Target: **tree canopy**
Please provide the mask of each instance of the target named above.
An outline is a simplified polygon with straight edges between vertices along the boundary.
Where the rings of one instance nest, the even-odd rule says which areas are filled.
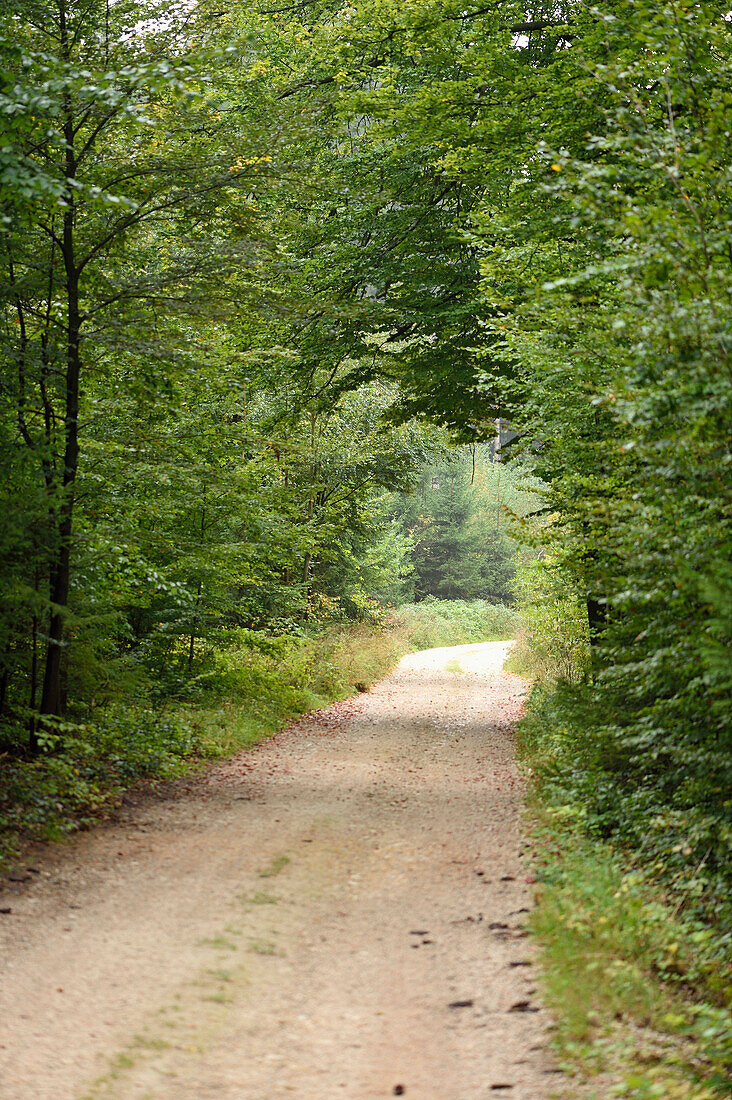
[[[0,708],[10,751],[33,754],[100,704],[127,692],[173,694],[237,629],[281,635],[328,616],[364,617],[414,584],[416,594],[509,599],[516,538],[532,545],[585,614],[589,655],[581,681],[559,685],[552,704],[569,728],[587,827],[646,848],[678,889],[699,891],[710,912],[728,894],[732,581],[730,554],[731,26],[725,5],[684,0],[467,4],[453,0],[367,0],[258,5],[20,0],[0,12],[0,290],[3,609],[0,615]],[[517,435],[495,458],[519,461],[529,484],[542,487],[531,516],[494,524],[445,445],[487,447],[500,417]],[[434,469],[440,496],[420,511],[420,483]]]

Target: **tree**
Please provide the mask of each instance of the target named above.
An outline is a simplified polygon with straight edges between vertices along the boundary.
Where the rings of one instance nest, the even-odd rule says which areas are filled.
[[[35,711],[39,614],[50,621],[41,632],[47,640],[38,711],[45,717],[59,714],[63,706],[63,659],[73,577],[74,529],[83,430],[93,413],[93,388],[123,344],[127,355],[134,341],[146,361],[141,372],[163,371],[167,352],[146,335],[159,326],[159,311],[193,302],[202,279],[232,266],[231,244],[219,250],[209,234],[205,254],[196,245],[228,194],[249,185],[255,158],[243,158],[237,130],[224,140],[219,114],[203,93],[202,74],[194,68],[187,17],[177,12],[164,22],[139,22],[148,11],[138,3],[74,5],[32,0],[19,11],[3,15],[4,43],[4,113],[13,120],[13,168],[6,168],[17,185],[6,210],[3,234],[2,294],[5,355],[15,374],[5,382],[6,414],[16,421],[10,441],[14,467],[23,469],[32,505],[19,523],[33,547],[30,575],[16,591],[34,617],[28,703]],[[9,624],[6,655],[23,647]],[[17,561],[22,544],[11,540],[8,551]],[[204,8],[194,21],[205,23]],[[13,671],[6,658],[5,678]],[[45,584],[48,597],[38,599]]]
[[[418,490],[414,495],[401,497],[395,503],[396,514],[414,543],[411,555],[413,570],[411,577],[414,596],[419,599],[429,596],[451,599],[486,599],[496,602],[512,600],[511,580],[515,571],[516,544],[505,534],[499,501],[490,483],[482,477],[475,478],[474,456],[464,449],[435,458],[423,466]]]

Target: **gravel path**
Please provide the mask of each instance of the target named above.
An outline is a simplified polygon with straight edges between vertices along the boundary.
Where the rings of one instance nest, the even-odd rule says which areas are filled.
[[[530,948],[523,927],[531,896],[520,854],[521,787],[509,728],[520,708],[523,681],[501,671],[507,643],[488,643],[413,654],[371,692],[304,718],[270,741],[164,793],[126,806],[120,820],[42,854],[26,882],[10,884],[0,897],[0,952],[0,1096],[5,1100],[77,1100],[84,1098],[179,1100],[326,1100],[404,1096],[420,1100],[549,1100],[559,1083],[543,1050],[548,1022],[535,993]]]

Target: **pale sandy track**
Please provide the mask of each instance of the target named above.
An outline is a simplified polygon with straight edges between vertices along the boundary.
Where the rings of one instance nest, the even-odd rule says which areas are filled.
[[[247,1100],[373,1098],[400,1094],[419,1100],[545,1100],[562,1092],[543,1048],[548,1021],[535,992],[530,950],[522,928],[532,898],[520,852],[521,790],[509,728],[520,707],[523,682],[502,672],[503,642],[413,654],[371,693],[301,720],[270,742],[154,799],[147,796],[125,810],[121,820],[35,858],[40,873],[2,893],[0,904],[13,910],[1,917],[0,1096],[4,1100],[76,1100],[81,1097]]]

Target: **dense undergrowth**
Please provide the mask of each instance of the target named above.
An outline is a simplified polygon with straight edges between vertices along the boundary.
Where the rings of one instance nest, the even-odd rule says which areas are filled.
[[[509,661],[510,667],[535,680],[519,731],[520,752],[532,778],[532,812],[538,904],[532,923],[542,946],[546,995],[557,1021],[556,1043],[564,1068],[575,1076],[578,1094],[603,1100],[607,1097],[707,1100],[732,1094],[732,942],[729,891],[719,853],[725,841],[717,829],[713,851],[705,846],[706,858],[693,856],[694,820],[686,817],[686,836],[661,805],[649,829],[643,795],[653,790],[653,774],[645,777],[645,791],[622,766],[613,769],[598,748],[594,727],[606,704],[602,674],[592,675],[586,624],[582,630],[580,605],[568,585],[561,586],[561,567],[550,557],[529,566],[519,584],[526,626]]]
[[[571,824],[562,807],[547,807],[540,793],[535,811],[536,877],[539,884],[539,903],[533,918],[533,929],[541,944],[544,993],[558,1025],[554,1040],[562,1067],[574,1077],[578,1095],[604,1100],[609,1097],[680,1100],[704,1100],[731,1095],[732,1017],[729,1006],[728,945],[709,926],[678,909],[649,874],[608,843],[588,837]]]
[[[520,619],[514,608],[477,601],[428,601],[400,607],[371,622],[333,624],[303,633],[271,637],[259,632],[241,630],[227,634],[227,645],[211,649],[201,660],[202,672],[179,684],[178,696],[157,704],[152,697],[135,703],[128,699],[92,713],[85,721],[57,723],[53,733],[46,733],[42,752],[34,760],[4,757],[0,771],[0,866],[11,861],[21,839],[56,839],[111,812],[124,790],[139,782],[176,777],[205,760],[248,748],[279,729],[288,719],[370,687],[410,650],[511,637]]]

